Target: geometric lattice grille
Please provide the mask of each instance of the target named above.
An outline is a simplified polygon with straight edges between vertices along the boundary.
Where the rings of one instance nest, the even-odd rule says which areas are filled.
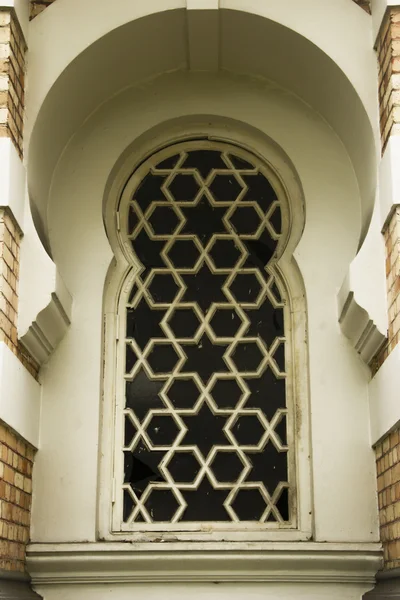
[[[288,472],[288,445],[285,358],[286,345],[282,290],[273,267],[273,260],[282,230],[281,206],[275,191],[259,167],[232,151],[202,149],[180,150],[150,167],[136,187],[126,213],[120,216],[138,268],[135,274],[126,308],[124,441],[123,522],[129,525],[148,523],[249,522],[284,524],[290,521],[290,492]]]

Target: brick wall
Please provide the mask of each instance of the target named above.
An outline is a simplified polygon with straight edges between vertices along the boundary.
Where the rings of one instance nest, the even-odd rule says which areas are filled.
[[[18,290],[19,264],[21,234],[11,214],[7,208],[0,208],[0,340],[6,343],[7,345],[20,360],[32,375],[37,379],[39,366],[37,364],[19,342],[17,332]]]
[[[387,12],[386,16],[382,25],[377,44],[377,50],[379,65],[379,91],[380,113],[380,120],[382,143],[382,153],[391,135],[400,133],[400,7],[391,7]]]
[[[56,0],[30,0],[30,19],[32,19],[35,17],[51,4]]]
[[[26,46],[21,29],[13,11],[2,9],[0,13],[0,136],[11,137],[21,158],[23,151],[23,135],[24,101],[25,57]]]
[[[397,429],[386,437],[376,448],[376,459],[378,482],[378,497],[381,538],[384,549],[384,564],[386,570],[400,567],[400,430]]]
[[[372,374],[375,374],[395,347],[400,341],[400,206],[396,206],[393,211],[391,216],[386,225],[383,233],[385,242],[386,256],[386,274],[387,292],[389,325],[387,342],[371,363]]]
[[[29,530],[32,487],[32,470],[34,454],[34,449],[22,440],[2,423],[0,421],[0,570],[25,572],[25,549],[29,539]]]

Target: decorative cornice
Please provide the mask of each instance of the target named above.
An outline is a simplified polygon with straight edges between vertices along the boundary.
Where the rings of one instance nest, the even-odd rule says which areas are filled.
[[[99,583],[166,582],[293,582],[351,583],[374,584],[376,571],[381,567],[381,548],[379,544],[293,543],[271,543],[251,545],[245,543],[215,544],[201,544],[201,549],[192,550],[190,544],[153,543],[149,544],[102,543],[62,544],[33,544],[28,547],[27,564],[34,585],[82,584]]]
[[[343,333],[349,340],[366,364],[368,365],[386,340],[386,336],[381,332],[366,310],[357,302],[355,292],[351,289],[350,276],[348,275],[343,284],[338,295],[339,320]]]
[[[28,329],[20,338],[21,342],[40,365],[46,362],[65,334],[70,324],[71,317],[72,299],[62,280],[56,273],[55,290],[51,293],[48,304],[37,316]]]

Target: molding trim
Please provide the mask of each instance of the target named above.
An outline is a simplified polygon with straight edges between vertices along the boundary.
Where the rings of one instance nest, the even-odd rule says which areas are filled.
[[[338,296],[339,308],[339,320],[343,333],[349,340],[366,364],[369,364],[387,338],[380,331],[365,309],[357,302],[354,291],[350,290],[349,283],[349,278],[347,277],[343,284]]]
[[[381,544],[279,543],[251,544],[243,542],[224,544],[199,544],[193,549],[193,544],[174,543],[172,550],[169,543],[134,544],[108,543],[57,544],[32,544],[28,546],[27,563],[33,585],[86,584],[94,583],[175,582],[269,582],[349,583],[375,584],[375,573],[381,566]]]
[[[69,293],[61,279],[57,273],[56,280],[55,291],[51,293],[49,302],[43,310],[39,312],[36,318],[31,324],[25,334],[21,336],[20,341],[40,365],[46,362],[65,334],[70,324],[71,320],[72,299]]]
[[[400,568],[381,572],[377,574],[377,583],[374,589],[363,596],[363,600],[400,600]]]

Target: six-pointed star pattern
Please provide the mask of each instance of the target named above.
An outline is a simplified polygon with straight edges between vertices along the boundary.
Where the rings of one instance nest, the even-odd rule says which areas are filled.
[[[281,235],[281,205],[272,186],[257,164],[224,149],[214,150],[203,148],[176,152],[161,160],[154,160],[134,192],[125,214],[121,213],[126,238],[132,249],[132,263],[140,266],[132,276],[126,309],[125,406],[125,469],[123,486],[125,523],[232,521],[285,522],[289,517],[289,489],[286,436],[285,337],[283,302],[284,291],[271,263]]]

